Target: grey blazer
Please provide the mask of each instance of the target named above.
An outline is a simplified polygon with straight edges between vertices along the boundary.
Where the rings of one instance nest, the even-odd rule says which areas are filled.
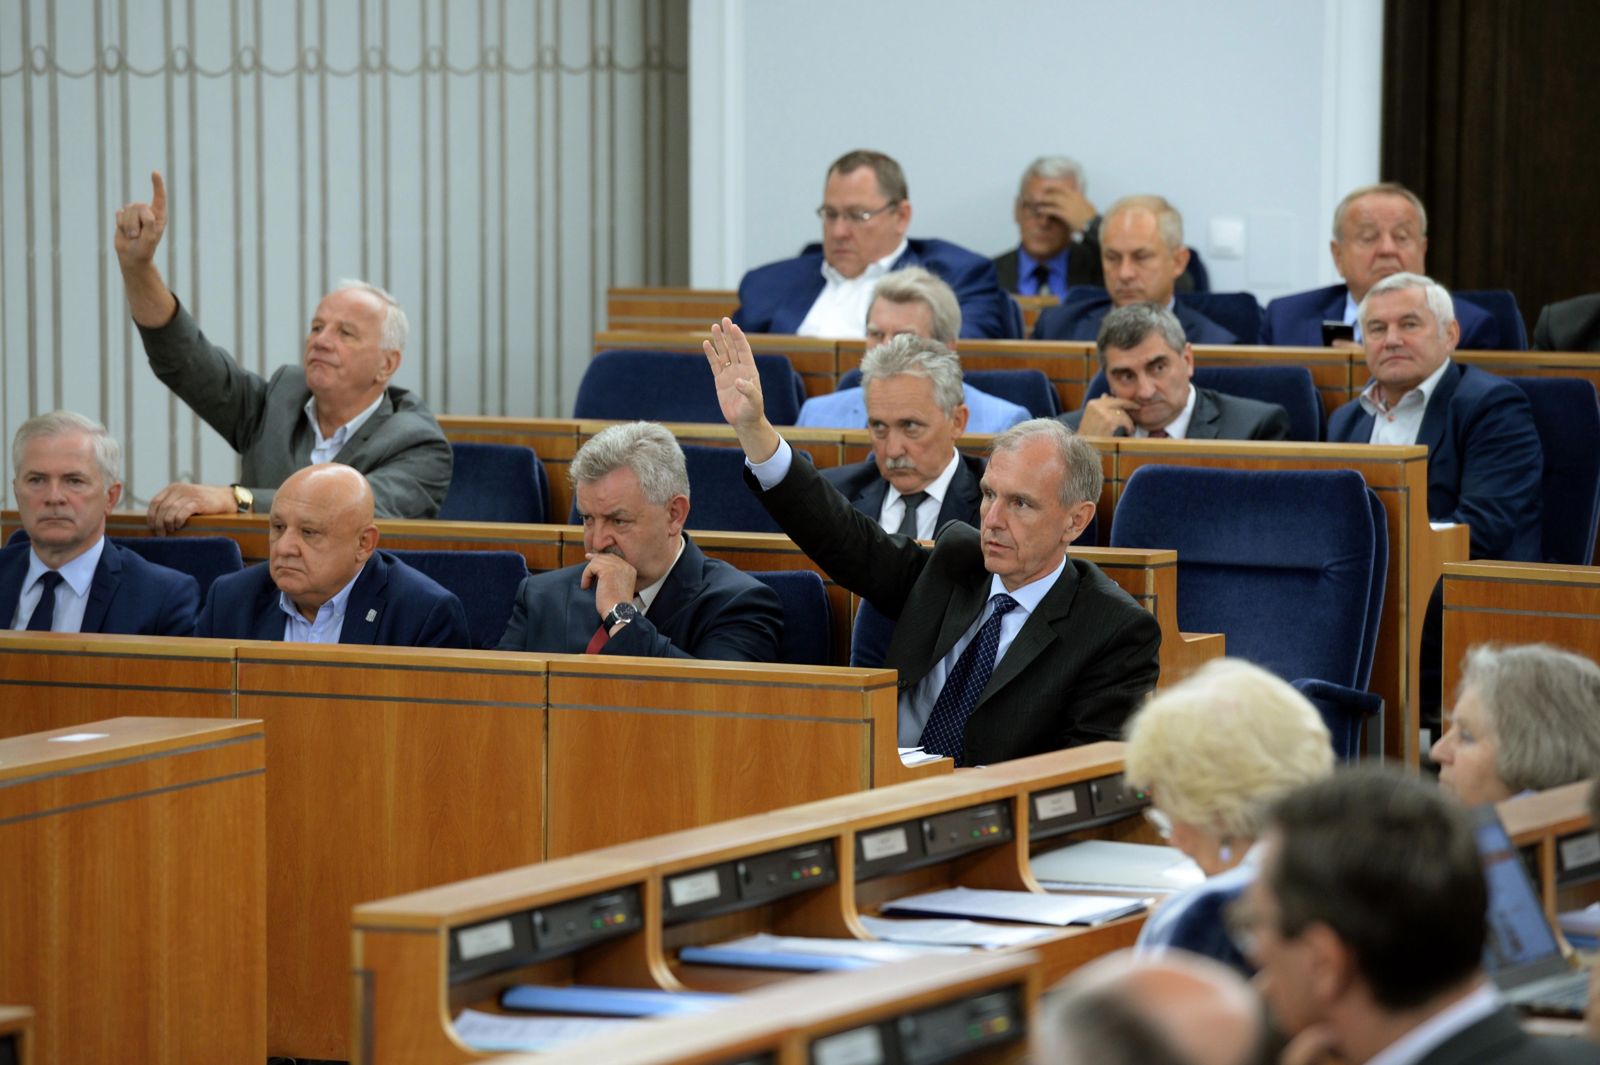
[[[149,362],[157,377],[226,440],[241,456],[240,483],[252,490],[259,510],[269,509],[275,490],[290,474],[309,464],[314,435],[303,408],[311,395],[300,365],[279,367],[268,380],[243,368],[224,350],[210,343],[181,303],[171,323],[155,329],[139,327]],[[366,474],[374,493],[379,518],[432,518],[437,514],[450,481],[452,466],[451,446],[433,415],[413,393],[390,385],[374,413],[333,458]]]
[[[1232,396],[1209,389],[1197,388],[1196,404],[1187,431],[1187,439],[1258,440],[1285,440],[1289,438],[1290,425],[1287,413],[1281,406],[1243,397]],[[1057,418],[1076,432],[1084,412],[1080,409],[1061,415]]]

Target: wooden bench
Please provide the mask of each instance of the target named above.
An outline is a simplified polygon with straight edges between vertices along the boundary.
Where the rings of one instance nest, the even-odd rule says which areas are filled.
[[[1466,652],[1474,645],[1487,642],[1513,644],[1545,642],[1594,658],[1600,657],[1600,567],[1488,561],[1455,562],[1443,567],[1443,702],[1447,708],[1457,700],[1461,667]]]

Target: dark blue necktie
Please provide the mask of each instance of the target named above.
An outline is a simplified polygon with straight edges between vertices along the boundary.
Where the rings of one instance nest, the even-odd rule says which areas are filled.
[[[961,765],[966,724],[992,674],[999,642],[1002,619],[1011,610],[1019,605],[1011,596],[1002,593],[992,598],[993,612],[961,655],[947,677],[922,733],[922,746],[926,751],[950,757]]]
[[[1036,282],[1036,296],[1048,296],[1054,294],[1050,284],[1051,271],[1048,265],[1039,262],[1031,272]]]
[[[38,578],[37,586],[41,588],[41,595],[26,627],[27,631],[51,631],[53,622],[57,587],[62,583],[63,579],[59,572],[47,570]]]

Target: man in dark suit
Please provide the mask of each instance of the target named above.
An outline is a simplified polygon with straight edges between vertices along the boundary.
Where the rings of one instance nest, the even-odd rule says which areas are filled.
[[[1501,1004],[1481,965],[1487,936],[1488,898],[1482,863],[1469,816],[1431,783],[1391,769],[1346,769],[1283,797],[1270,813],[1259,874],[1230,915],[1230,924],[1258,971],[1255,984],[1291,1042],[1283,1061],[1365,1063],[1393,1050],[1385,1059],[1423,1065],[1529,1065],[1600,1061],[1600,1050],[1578,1039],[1540,1041],[1523,1031],[1514,1012]]]
[[[193,631],[199,596],[196,578],[149,562],[105,538],[106,516],[121,496],[121,448],[100,423],[70,411],[56,411],[25,420],[13,439],[14,492],[26,540],[0,549],[0,609],[8,609],[6,626],[21,630],[175,636],[189,636]]]
[[[1086,197],[1086,182],[1081,165],[1066,156],[1046,156],[1035,160],[1024,173],[1013,210],[1019,233],[1019,246],[992,259],[1001,288],[1023,295],[1051,295],[1063,300],[1072,286],[1104,287],[1098,235],[1100,216]]]
[[[784,618],[776,592],[725,562],[707,557],[682,530],[690,509],[689,486],[682,450],[670,432],[655,423],[635,422],[608,426],[580,447],[569,468],[584,532],[586,563],[527,577],[520,588],[500,650],[599,654],[770,662],[777,659]]]
[[[1374,284],[1385,277],[1401,272],[1426,274],[1427,224],[1426,210],[1417,196],[1400,184],[1387,182],[1358,188],[1346,195],[1335,210],[1330,249],[1335,266],[1345,283],[1277,298],[1267,304],[1260,342],[1264,345],[1323,347],[1322,322],[1327,321],[1352,325],[1358,343],[1363,334],[1355,310]],[[1498,349],[1509,345],[1513,338],[1502,338],[1492,315],[1465,301],[1457,301],[1456,313],[1461,333],[1460,347],[1470,350]]]
[[[1100,363],[1110,391],[1088,402],[1083,409],[1059,416],[1071,428],[1086,435],[1219,439],[1280,440],[1288,438],[1290,426],[1286,411],[1281,406],[1192,386],[1193,353],[1177,317],[1169,310],[1146,302],[1117,308],[1104,317],[1096,342]]]
[[[1470,525],[1472,558],[1537,561],[1541,558],[1541,508],[1542,450],[1529,401],[1520,389],[1501,377],[1451,361],[1460,333],[1449,294],[1429,278],[1401,272],[1374,284],[1360,308],[1370,382],[1359,398],[1343,405],[1329,417],[1328,441],[1426,445],[1429,450],[1428,513],[1431,519]]]
[[[949,520],[977,525],[983,460],[960,454],[954,445],[968,421],[957,355],[938,341],[903,333],[867,352],[860,367],[874,454],[861,462],[823,470],[821,475],[864,514],[880,523],[885,531],[927,540]]]
[[[899,742],[951,756],[964,765],[985,764],[1121,735],[1127,715],[1157,681],[1160,632],[1154,618],[1089,562],[1066,558],[1066,548],[1092,518],[1101,487],[1101,461],[1094,448],[1052,419],[1030,419],[997,436],[981,482],[980,529],[954,522],[941,530],[932,549],[891,533],[851,506],[782,440],[765,416],[753,356],[743,332],[724,318],[704,346],[716,380],[721,411],[738,436],[763,504],[787,534],[832,578],[898,621],[885,664],[899,671]]]
[[[307,467],[287,477],[274,496],[269,525],[269,561],[214,581],[195,629],[198,636],[297,642],[464,648],[472,646],[464,611],[457,597],[395,556],[376,550],[379,538],[371,489],[361,472],[339,463]]]
[[[1541,309],[1534,331],[1533,349],[1543,351],[1586,352],[1600,352],[1600,293],[1577,297],[1549,304]]]
[[[943,240],[907,238],[912,212],[905,177],[896,160],[876,151],[857,150],[844,155],[828,169],[822,205],[817,212],[823,223],[823,245],[807,247],[799,257],[768,264],[748,272],[739,286],[740,306],[734,317],[749,332],[861,338],[875,283],[884,274],[909,266],[922,266],[948,283],[955,292],[961,308],[961,337],[1010,339],[1019,336],[1020,312],[998,284],[993,267],[986,258]]]
[[[126,205],[117,215],[115,242],[129,306],[154,373],[241,455],[240,483],[232,485],[171,484],[152,497],[147,518],[153,529],[173,532],[195,515],[270,511],[273,491],[293,472],[308,465],[337,461],[367,474],[380,517],[429,518],[436,516],[451,478],[452,449],[433,415],[412,392],[389,384],[400,364],[408,330],[406,316],[389,292],[364,282],[345,282],[322,298],[308,328],[301,365],[281,367],[267,380],[243,368],[227,352],[209,342],[166,285],[153,261],[167,221],[166,191],[159,173],[152,173],[153,201]]]
[[[1234,344],[1239,338],[1189,305],[1174,302],[1175,284],[1188,265],[1190,253],[1184,242],[1182,216],[1168,201],[1157,195],[1128,196],[1115,203],[1105,215],[1099,231],[1100,250],[1106,291],[1074,293],[1063,305],[1044,309],[1035,325],[1034,338],[1044,340],[1095,340],[1101,321],[1113,308],[1143,302],[1171,308],[1191,342],[1206,344]]]

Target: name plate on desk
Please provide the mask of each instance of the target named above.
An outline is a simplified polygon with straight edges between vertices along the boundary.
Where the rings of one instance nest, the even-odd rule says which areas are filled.
[[[451,930],[450,938],[450,982],[454,984],[574,952],[600,941],[643,928],[640,892],[634,885],[622,889],[573,899]]]
[[[838,881],[837,865],[833,842],[829,840],[774,851],[668,877],[664,883],[666,895],[663,917],[667,925],[761,905]]]
[[[1584,882],[1600,877],[1600,832],[1588,831],[1564,837],[1558,841],[1558,882],[1564,885]]]
[[[856,879],[860,881],[891,873],[910,870],[968,852],[1012,841],[1013,829],[1009,803],[998,802],[983,804],[862,832],[856,835]]]
[[[993,1045],[1020,1042],[1027,1034],[1020,988],[1010,987],[986,992],[873,1024],[819,1037],[812,1041],[809,1058],[812,1065],[925,1065],[964,1059],[966,1055]]]
[[[1149,804],[1148,792],[1130,787],[1121,773],[1092,780],[1035,792],[1029,798],[1029,839],[1041,839],[1103,824],[1120,819]]]

